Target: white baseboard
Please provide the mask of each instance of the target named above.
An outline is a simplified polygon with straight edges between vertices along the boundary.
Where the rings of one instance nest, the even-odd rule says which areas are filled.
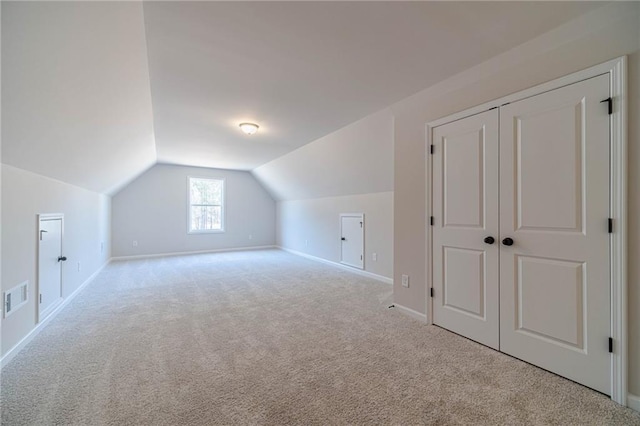
[[[284,251],[303,257],[316,261],[338,267],[344,270],[363,276],[377,280],[383,282],[387,284],[393,284],[393,279],[359,269],[358,269],[339,263],[311,255],[305,253],[290,249],[280,246],[275,246]]]
[[[627,406],[632,409],[636,411],[640,412],[640,396],[637,396],[632,394],[628,394],[627,397]]]
[[[423,323],[427,323],[427,318],[426,314],[424,314],[396,303],[394,303],[394,307],[399,310],[398,311]]]
[[[27,335],[8,351],[6,353],[0,360],[0,369],[4,368],[27,344],[31,342],[48,323],[60,313],[63,308],[67,305],[111,262],[111,259],[109,259],[80,285],[76,290],[67,297],[49,314],[32,329]]]
[[[229,248],[205,250],[196,251],[174,252],[153,254],[139,255],[122,256],[112,257],[111,260],[114,261],[130,260],[154,258],[176,256],[200,254],[224,252],[244,251],[271,249],[279,248],[274,245],[266,245],[264,246],[256,246],[233,248]]]

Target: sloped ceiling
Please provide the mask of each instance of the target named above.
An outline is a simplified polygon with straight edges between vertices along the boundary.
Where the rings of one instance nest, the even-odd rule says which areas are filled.
[[[515,46],[601,5],[593,2],[241,2],[33,2],[2,2],[2,162],[100,192],[112,193],[156,162],[249,170],[269,162],[467,68]],[[242,121],[256,121],[261,130],[250,138],[240,133],[237,124]]]
[[[547,31],[576,16],[599,5],[593,3],[495,2],[151,2],[144,4],[158,158],[159,162],[250,170],[394,103],[441,80]],[[244,121],[257,122],[262,128],[250,138],[239,131],[237,124]]]
[[[255,169],[251,172],[276,200],[294,200],[393,191],[393,115],[390,109],[384,109],[304,146]]]
[[[156,158],[146,47],[141,4],[130,2],[3,2],[2,8],[2,162],[8,164],[98,192],[113,192],[156,162]]]

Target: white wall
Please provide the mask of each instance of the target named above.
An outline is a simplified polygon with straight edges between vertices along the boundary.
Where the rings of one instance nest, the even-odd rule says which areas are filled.
[[[275,245],[275,203],[271,197],[249,172],[170,165],[156,165],[112,197],[112,244],[114,257],[211,250],[271,245]],[[225,233],[214,233],[192,234],[187,233],[188,205],[187,176],[225,178]],[[132,245],[133,239],[138,242],[137,248]]]
[[[69,296],[95,272],[107,262],[110,256],[110,197],[67,184],[7,165],[1,165],[2,218],[2,291],[6,290],[26,280],[29,280],[29,299],[28,304],[18,309],[1,323],[2,336],[1,351],[3,356],[36,326],[37,304],[36,270],[37,266],[37,213],[64,213],[64,228],[63,249],[68,261],[63,263],[62,278],[63,297]],[[77,270],[77,262],[81,262],[81,272]],[[101,251],[101,242],[104,247]]]
[[[278,202],[277,213],[278,245],[294,250],[335,262],[340,262],[340,253],[341,247],[339,213],[365,213],[365,249],[364,270],[388,278],[393,277],[393,192],[379,193]],[[377,253],[377,261],[373,261],[373,253]]]
[[[277,239],[280,246],[336,262],[340,262],[339,213],[365,213],[365,270],[388,278],[392,277],[393,265],[393,116],[389,108],[373,114],[262,166],[252,172],[278,201]],[[374,262],[371,255],[376,252],[378,260]]]
[[[425,225],[425,124],[436,119],[594,65],[625,54],[629,54],[629,177],[629,326],[630,350],[629,391],[640,396],[640,261],[640,193],[640,134],[638,120],[640,113],[639,104],[640,64],[640,2],[615,3],[579,18],[523,45],[402,101],[392,107],[395,116],[394,261],[394,301],[419,312],[426,312],[425,253],[424,229]],[[412,279],[411,288],[399,286],[399,274],[409,274]]]

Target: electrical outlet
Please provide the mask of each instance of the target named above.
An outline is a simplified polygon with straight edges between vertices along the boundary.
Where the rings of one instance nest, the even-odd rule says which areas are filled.
[[[402,277],[402,286],[408,288],[409,286],[409,276],[403,274]]]
[[[373,261],[377,261],[377,253],[374,252],[372,255],[372,259]]]
[[[138,246],[138,242],[137,240],[133,240],[132,245],[134,246],[132,247],[136,247]]]
[[[77,272],[81,272],[81,263],[79,262],[77,262]]]
[[[305,239],[305,247],[308,247],[308,241],[309,240]]]

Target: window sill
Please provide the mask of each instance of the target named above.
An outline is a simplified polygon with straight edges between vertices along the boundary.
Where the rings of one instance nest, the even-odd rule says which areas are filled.
[[[225,230],[223,229],[221,230],[204,230],[188,231],[187,234],[216,234],[225,233]]]

